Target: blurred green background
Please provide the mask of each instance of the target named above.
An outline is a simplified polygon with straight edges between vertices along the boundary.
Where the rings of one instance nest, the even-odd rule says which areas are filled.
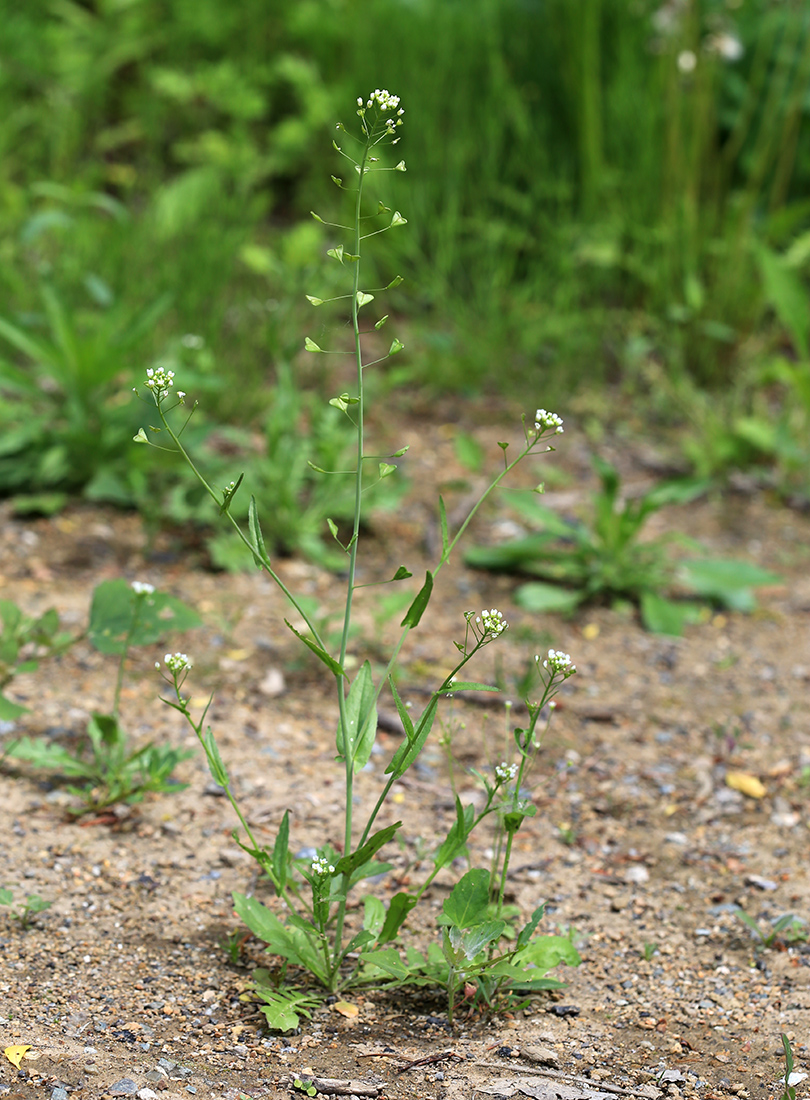
[[[534,405],[577,409],[596,436],[621,407],[629,421],[675,430],[685,468],[720,480],[739,467],[753,470],[788,499],[807,496],[810,425],[810,7],[802,0],[31,0],[6,8],[0,27],[0,494],[14,496],[21,510],[53,511],[74,495],[139,507],[150,525],[204,518],[195,486],[129,443],[145,412],[130,394],[149,362],[172,363],[208,412],[193,419],[188,436],[227,482],[237,455],[277,520],[276,547],[323,556],[324,491],[304,460],[334,467],[347,443],[343,425],[322,408],[317,370],[297,360],[311,317],[302,295],[330,289],[323,253],[333,242],[308,211],[337,214],[342,197],[328,177],[340,169],[331,145],[336,120],[352,123],[355,99],[379,85],[399,94],[406,111],[401,150],[409,173],[387,175],[385,198],[409,218],[407,230],[383,238],[381,274],[407,277],[389,301],[410,354],[396,360],[395,382],[471,398],[494,392]],[[212,558],[227,566],[231,549],[222,542]]]

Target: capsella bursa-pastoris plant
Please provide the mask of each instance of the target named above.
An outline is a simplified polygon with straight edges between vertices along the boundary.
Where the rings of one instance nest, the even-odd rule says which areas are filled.
[[[401,822],[375,827],[394,786],[419,758],[443,698],[458,690],[496,690],[461,675],[480,650],[499,639],[508,625],[497,608],[466,612],[452,668],[435,688],[420,715],[412,714],[397,690],[394,674],[403,646],[428,609],[435,581],[482,503],[526,456],[552,450],[548,440],[564,431],[560,417],[541,408],[529,422],[523,417],[523,444],[511,460],[506,442],[499,443],[504,465],[455,532],[450,529],[443,499],[438,501],[442,553],[407,607],[399,638],[384,669],[376,677],[367,659],[352,677],[349,647],[357,579],[364,488],[393,474],[406,446],[383,456],[366,453],[364,373],[402,351],[403,343],[395,336],[384,356],[366,359],[366,337],[378,335],[389,316],[362,324],[378,297],[401,282],[399,275],[379,289],[363,284],[366,241],[405,225],[407,219],[381,202],[367,203],[369,181],[379,173],[406,170],[403,160],[388,168],[382,154],[399,141],[404,112],[398,97],[378,88],[365,100],[357,100],[358,135],[337,126],[351,144],[351,152],[333,142],[335,150],[351,167],[348,181],[333,175],[334,184],[351,195],[353,216],[346,225],[315,218],[344,239],[326,254],[345,271],[347,292],[336,300],[307,295],[314,308],[343,299],[350,313],[355,389],[332,398],[329,404],[352,422],[356,435],[356,465],[349,475],[324,471],[324,476],[351,476],[354,489],[354,515],[350,536],[343,542],[334,522],[328,527],[346,555],[345,601],[339,641],[331,649],[310,612],[279,576],[267,554],[255,500],[251,497],[246,530],[231,516],[230,505],[242,486],[242,475],[221,489],[209,484],[183,443],[183,431],[197,403],[186,409],[186,393],[175,389],[174,373],[157,365],[147,370],[145,400],[154,404],[159,424],[139,431],[134,440],[180,453],[236,531],[254,560],[277,584],[306,628],[285,624],[316,657],[335,684],[337,719],[336,744],[345,779],[342,833],[320,847],[314,858],[293,858],[288,813],[283,815],[272,850],[259,844],[236,801],[211,728],[204,725],[208,707],[195,719],[183,691],[192,663],[185,654],[168,654],[161,668],[171,696],[165,700],[189,721],[205,752],[213,777],[224,789],[244,830],[241,842],[269,878],[281,905],[267,907],[256,898],[235,894],[236,911],[273,954],[309,972],[325,989],[332,992],[362,981],[384,986],[414,982],[445,987],[451,1016],[458,992],[474,990],[489,1002],[506,989],[547,987],[553,983],[542,975],[560,960],[578,961],[570,940],[534,934],[543,909],[536,910],[528,924],[505,939],[504,890],[513,840],[524,819],[534,813],[523,784],[538,745],[540,716],[561,684],[576,671],[568,656],[554,651],[537,663],[541,699],[529,705],[529,727],[515,730],[511,754],[480,780],[486,791],[482,809],[457,800],[456,822],[433,854],[431,871],[416,892],[395,894],[386,904],[372,893],[364,898],[362,921],[348,907],[355,885],[392,869],[377,857],[401,828]],[[470,834],[489,816],[497,823],[497,842],[492,867],[465,873],[445,904],[441,932],[423,955],[411,948],[404,957],[395,946],[408,915],[438,873],[466,852]],[[405,735],[386,766],[377,798],[361,823],[355,819],[354,778],[369,760],[376,737],[378,700],[386,687],[391,692]],[[294,993],[287,997],[257,980],[256,992],[271,1023],[293,1017]],[[373,583],[405,583],[413,575],[405,566]],[[308,336],[304,348],[317,355],[325,351]]]

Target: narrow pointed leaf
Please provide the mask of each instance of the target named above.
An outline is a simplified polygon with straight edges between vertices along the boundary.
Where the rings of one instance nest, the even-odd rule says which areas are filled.
[[[335,873],[350,875],[373,857],[385,844],[389,843],[398,829],[403,825],[400,821],[392,824],[377,832],[364,844],[353,853],[340,859],[335,865]]]
[[[289,810],[286,809],[275,840],[272,857],[272,866],[277,892],[281,894],[286,884],[288,864],[289,826]]]
[[[258,516],[258,512],[255,497],[251,496],[249,505],[248,516],[248,520],[249,530],[255,547],[254,554],[254,560],[257,566],[262,566],[263,562],[269,560],[268,557]]]
[[[370,662],[366,660],[351,685],[344,708],[346,728],[339,719],[336,736],[336,744],[340,760],[348,760],[352,765],[354,771],[361,769],[368,762],[376,735],[377,725],[377,712],[375,700],[375,689]]]
[[[429,602],[433,588],[433,576],[430,571],[426,571],[426,576],[424,584],[414,599],[405,616],[400,625],[403,627],[407,626],[414,629],[418,624]]]
[[[439,508],[442,544],[442,560],[444,560],[448,552],[449,544],[448,522],[447,517],[445,504],[442,497],[439,495]]]
[[[333,658],[312,639],[299,632],[285,617],[284,622],[293,633],[329,668],[331,672],[337,676],[346,676],[346,673],[338,661]]]

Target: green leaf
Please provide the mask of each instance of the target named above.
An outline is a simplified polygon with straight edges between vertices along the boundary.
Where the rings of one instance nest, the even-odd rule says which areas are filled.
[[[123,745],[125,741],[125,735],[114,715],[95,713],[91,717],[89,725],[94,727],[100,742],[110,747]]]
[[[182,601],[167,594],[156,591],[143,600],[137,598],[130,585],[123,578],[100,583],[94,590],[90,612],[88,639],[100,653],[122,655],[127,647],[152,644],[161,640],[169,631],[182,631],[201,626],[201,620],[195,611]]]
[[[783,257],[761,245],[756,250],[762,276],[766,299],[790,334],[795,348],[802,360],[810,359],[810,307],[804,282],[798,274],[785,264]]]
[[[274,844],[272,856],[272,868],[275,879],[276,890],[279,894],[283,891],[286,884],[288,864],[289,830],[289,810],[285,810]]]
[[[324,304],[324,300],[318,297],[307,295],[305,295],[306,299],[314,306],[320,306]]]
[[[407,224],[407,219],[403,217],[399,211],[395,211],[392,218],[390,225],[392,227],[403,225]]]
[[[399,746],[386,769],[384,774],[392,774],[397,778],[404,774],[419,755],[430,732],[438,705],[438,696],[434,694],[419,719],[415,727],[411,726],[412,734],[408,734],[408,740]],[[404,709],[397,706],[401,718]],[[407,731],[410,726],[403,720]]]
[[[362,960],[364,967],[375,967],[399,982],[406,981],[410,973],[409,967],[404,963],[396,949],[392,948],[386,948],[381,950],[377,950],[363,953]]]
[[[343,856],[335,865],[335,874],[351,875],[367,862],[386,844],[390,841],[396,832],[401,826],[403,822],[399,821],[380,830],[376,833],[364,844],[354,852],[347,856]]]
[[[260,567],[268,560],[268,556],[258,515],[258,511],[255,497],[251,495],[248,511],[248,524],[251,537],[255,547],[253,554],[255,564]]]
[[[389,356],[396,354],[403,350],[405,345],[397,338],[394,338],[390,346],[388,353]]]
[[[9,905],[13,903],[13,893],[6,888],[0,888],[0,905]]]
[[[398,274],[385,288],[386,290],[395,288],[404,282],[404,278]]]
[[[732,610],[752,611],[756,604],[751,588],[764,585],[778,584],[782,582],[782,578],[753,564],[729,559],[705,559],[680,562],[679,567],[679,578],[685,587],[699,595],[719,602]]]
[[[448,553],[449,547],[449,536],[447,515],[444,501],[441,495],[439,497],[439,510],[441,534],[442,548],[441,560],[444,561]]]
[[[376,942],[381,945],[390,942],[395,939],[409,914],[418,902],[417,896],[402,892],[393,896],[388,907],[383,925]]]
[[[397,470],[397,466],[389,463],[381,462],[379,465],[379,476],[381,480],[389,476]]]
[[[299,632],[285,617],[284,622],[293,633],[337,676],[347,676],[339,662],[333,658],[312,639]]]
[[[563,614],[568,614],[574,611],[582,601],[584,597],[584,593],[541,582],[529,582],[520,586],[515,592],[514,601],[517,605],[525,610],[535,612],[559,612]]]
[[[462,804],[460,798],[456,795],[455,799],[456,813],[456,820],[442,843],[433,856],[434,867],[438,870],[447,865],[454,859],[466,851],[466,843],[472,829],[475,816],[475,807],[469,803],[465,808]]]
[[[460,432],[455,436],[454,447],[456,456],[460,463],[473,472],[479,472],[482,468],[484,456],[482,448],[474,436],[464,432]]]
[[[377,321],[374,326],[375,330],[379,330],[382,328],[389,318],[389,315],[385,315]]]
[[[363,930],[373,933],[373,937],[376,941],[379,932],[383,925],[386,914],[385,906],[381,900],[372,896],[367,896],[363,899],[364,903],[364,909]]]
[[[336,736],[338,759],[351,761],[354,771],[361,769],[368,761],[376,735],[377,723],[376,695],[370,662],[366,660],[352,684],[346,699],[344,715],[347,728],[344,730],[343,721],[339,720]]]
[[[231,502],[241,486],[244,479],[244,473],[241,473],[235,483],[224,491],[222,504],[220,506],[220,515],[227,513]]]
[[[689,602],[673,601],[652,592],[643,592],[640,601],[640,608],[643,625],[650,632],[674,636],[682,636],[684,625],[696,621],[700,612],[699,605]]]
[[[301,1015],[311,1018],[311,1010],[318,1006],[321,999],[308,993],[284,987],[274,988],[271,984],[273,980],[267,969],[259,968],[253,974],[254,983],[253,988],[257,996],[266,1003],[260,1005],[260,1011],[264,1014],[271,1029],[286,1031],[298,1027]],[[315,1095],[315,1089],[309,1095]]]
[[[449,931],[450,941],[455,950],[461,949],[468,961],[474,960],[490,942],[497,941],[501,936],[506,926],[505,922],[500,919],[479,924],[466,931],[456,927],[451,927]]]
[[[403,724],[408,740],[411,741],[414,736],[414,726],[408,709],[403,702],[400,696],[397,688],[392,676],[389,676],[389,686],[392,693],[399,716]]]
[[[581,958],[569,937],[549,935],[540,937],[518,952],[513,961],[517,965],[524,968],[531,967],[530,974],[535,970],[539,972],[538,977],[556,966],[561,962],[574,966],[580,965]]]
[[[90,778],[96,774],[92,766],[73,756],[63,747],[44,738],[32,739],[24,736],[10,745],[5,751],[7,756],[25,761],[35,767],[46,769],[52,773],[73,777]]]
[[[472,869],[461,878],[443,904],[443,912],[452,924],[461,929],[467,929],[486,922],[489,910],[490,894],[490,873],[483,869]]]
[[[133,442],[138,443],[143,443],[148,444],[149,440],[145,433],[144,429],[141,427],[138,432],[133,438]]]
[[[332,258],[336,259],[339,263],[343,264],[344,256],[344,248],[342,244],[338,246],[327,250],[327,255]]]
[[[11,701],[0,691],[0,721],[15,721],[21,714],[28,713],[29,709]]]
[[[311,338],[307,337],[305,339],[305,350],[312,352],[322,352],[322,350]]]
[[[322,981],[326,978],[324,961],[318,949],[318,931],[312,926],[308,935],[302,928],[292,928],[285,925],[267,908],[254,898],[235,892],[233,896],[235,911],[252,933],[267,944],[269,953],[278,955],[297,965],[309,970]]]
[[[544,914],[546,902],[543,902],[540,906],[535,909],[530,919],[520,932],[517,939],[517,947],[521,948],[527,945],[530,941],[532,936]]]
[[[396,581],[409,578],[413,575],[406,567],[400,566],[394,575],[391,579],[392,581]]]
[[[228,775],[220,754],[210,725],[202,739],[202,743],[206,756],[210,773],[216,784],[224,788],[228,787],[229,783]]]
[[[365,292],[359,291],[356,294],[356,300],[358,309],[374,300],[374,296]]]
[[[400,625],[403,627],[415,628],[418,624],[429,602],[433,588],[433,576],[430,571],[426,571],[426,576],[424,584],[414,599],[405,616]]]

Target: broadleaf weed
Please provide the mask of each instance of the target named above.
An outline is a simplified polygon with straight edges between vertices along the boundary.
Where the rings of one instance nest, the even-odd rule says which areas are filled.
[[[334,149],[348,164],[348,180],[333,175],[333,183],[350,194],[353,216],[346,223],[315,218],[344,240],[327,251],[343,272],[347,291],[336,297],[306,296],[315,310],[340,301],[350,312],[355,385],[328,402],[352,425],[354,461],[346,472],[309,465],[327,479],[344,478],[353,504],[345,531],[327,514],[326,524],[341,553],[346,580],[342,619],[334,632],[283,582],[268,553],[257,497],[248,495],[247,524],[240,522],[237,502],[248,494],[241,476],[218,490],[205,476],[181,436],[195,405],[184,415],[186,392],[175,389],[174,372],[158,367],[147,369],[146,400],[157,412],[158,424],[139,431],[134,441],[178,451],[255,562],[273,579],[305,627],[287,625],[334,680],[337,709],[336,747],[346,786],[340,842],[320,845],[312,859],[292,856],[289,814],[285,813],[272,849],[259,845],[236,799],[211,727],[204,726],[211,701],[196,718],[183,691],[192,663],[184,654],[167,655],[162,673],[170,694],[162,700],[185,717],[205,751],[211,773],[227,796],[243,830],[242,848],[257,860],[283,904],[281,916],[255,898],[235,893],[235,909],[250,930],[287,966],[303,969],[323,988],[333,993],[356,982],[437,984],[447,991],[450,1017],[460,989],[471,982],[481,983],[490,998],[514,985],[529,988],[548,987],[542,975],[560,960],[579,961],[575,952],[534,935],[541,911],[520,931],[512,946],[502,951],[498,942],[506,932],[504,893],[512,843],[525,818],[536,812],[521,785],[536,751],[538,718],[561,684],[576,671],[568,655],[550,649],[547,659],[534,658],[542,689],[540,702],[529,704],[529,728],[514,730],[508,756],[486,779],[484,808],[456,801],[456,818],[446,837],[429,856],[432,868],[414,893],[398,892],[386,906],[371,893],[365,898],[362,926],[358,928],[348,900],[358,883],[393,869],[378,856],[403,827],[399,820],[379,828],[377,821],[395,785],[420,758],[443,700],[457,691],[497,690],[490,685],[467,679],[466,667],[477,654],[500,637],[509,625],[496,608],[465,612],[452,668],[433,690],[421,714],[412,714],[399,695],[394,677],[403,644],[429,613],[435,583],[482,503],[524,458],[552,450],[549,440],[563,432],[561,417],[540,408],[529,423],[523,417],[523,444],[510,460],[507,443],[499,444],[504,465],[455,531],[450,529],[443,501],[439,500],[442,552],[418,589],[400,603],[400,634],[380,673],[351,653],[356,593],[362,586],[358,565],[368,489],[397,475],[397,460],[408,449],[404,446],[389,454],[369,454],[366,449],[366,373],[402,352],[404,345],[395,334],[381,346],[377,335],[390,316],[366,319],[382,295],[399,285],[399,275],[371,289],[364,282],[366,241],[407,225],[404,214],[381,201],[369,204],[366,192],[371,179],[381,173],[405,171],[405,162],[386,163],[383,150],[398,143],[404,114],[397,97],[377,88],[366,101],[358,98],[359,138],[341,124],[336,128],[341,142],[351,142],[351,153],[334,141]],[[394,945],[408,916],[440,872],[468,850],[469,838],[481,823],[491,816],[499,822],[498,854],[492,868],[467,873],[452,892],[440,943],[431,943],[425,956],[410,947],[403,956]],[[405,735],[383,771],[378,798],[361,826],[355,819],[354,775],[367,764],[375,741],[379,698],[385,688],[390,689]],[[260,971],[256,990],[270,989],[264,1011],[281,1025],[294,1026],[306,1004],[300,996],[283,993]],[[314,355],[345,354],[343,347],[332,352],[320,330],[304,339],[304,349]],[[370,582],[402,584],[413,576],[402,566],[393,576]]]

